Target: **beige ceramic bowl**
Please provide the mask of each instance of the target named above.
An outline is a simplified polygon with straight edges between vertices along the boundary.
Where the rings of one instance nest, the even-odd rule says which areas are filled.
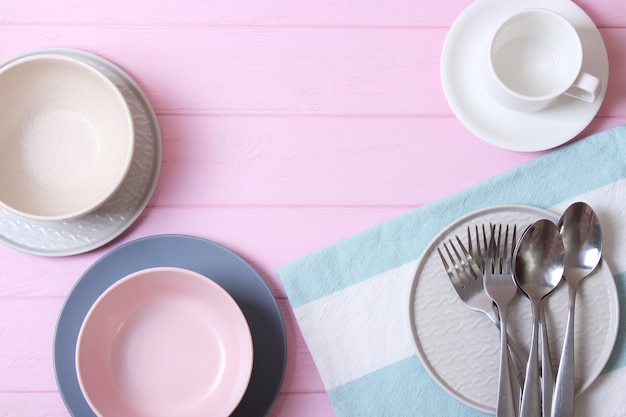
[[[12,61],[0,68],[0,205],[21,216],[36,220],[57,221],[79,217],[98,208],[116,191],[125,177],[132,161],[134,142],[134,132],[131,112],[121,93],[109,79],[93,67],[79,60],[57,54],[35,54]]]

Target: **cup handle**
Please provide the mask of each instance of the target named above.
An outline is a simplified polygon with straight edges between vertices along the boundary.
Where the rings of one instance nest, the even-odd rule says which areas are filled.
[[[600,92],[602,84],[598,78],[588,73],[581,73],[574,83],[565,93],[565,95],[569,96],[591,103],[596,100]]]

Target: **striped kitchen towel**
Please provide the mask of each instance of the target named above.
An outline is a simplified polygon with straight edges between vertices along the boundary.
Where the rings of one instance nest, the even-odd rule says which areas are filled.
[[[604,257],[615,277],[622,313],[626,302],[626,124],[579,140],[445,198],[418,208],[279,268],[279,272],[300,328],[324,383],[336,413],[339,417],[466,416],[482,416],[486,415],[465,405],[446,393],[431,377],[418,358],[408,322],[408,297],[418,259],[430,241],[451,222],[468,213],[484,207],[503,204],[522,204],[544,208],[559,214],[572,201],[586,201],[598,212],[605,232],[604,248],[616,256]],[[626,396],[622,395],[626,380],[626,329],[620,324],[616,344],[609,362],[596,382],[577,399],[577,416],[626,416]]]

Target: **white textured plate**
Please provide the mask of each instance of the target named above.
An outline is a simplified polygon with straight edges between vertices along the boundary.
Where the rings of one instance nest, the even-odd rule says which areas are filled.
[[[419,261],[411,290],[409,309],[411,326],[418,356],[435,381],[448,393],[463,403],[480,411],[493,414],[497,400],[499,361],[499,332],[484,314],[470,310],[461,301],[450,282],[436,250],[440,244],[457,235],[467,244],[467,227],[487,223],[516,224],[520,232],[537,219],[546,218],[556,222],[560,216],[548,211],[530,206],[507,205],[490,207],[473,212],[457,220],[444,229],[428,246]],[[580,285],[576,303],[575,338],[576,379],[577,394],[587,388],[601,372],[608,360],[616,340],[619,318],[618,297],[614,278],[606,263],[602,262],[600,268]],[[568,306],[567,286],[562,284],[547,300],[546,313],[553,365],[557,367],[564,336]],[[518,294],[509,308],[509,334],[528,352],[532,328],[530,302]]]
[[[498,147],[518,151],[538,151],[556,147],[574,138],[590,123],[597,113],[604,99],[607,89],[609,70],[608,55],[599,31],[589,16],[571,0],[475,0],[458,17],[448,32],[441,55],[441,81],[446,98],[452,110],[464,126],[481,139]],[[539,112],[527,113],[510,110],[500,105],[488,94],[481,81],[480,67],[487,54],[489,38],[497,23],[519,10],[530,7],[539,7],[551,9],[564,16],[575,26],[581,38],[584,57],[583,70],[597,76],[602,82],[602,88],[597,100],[593,104],[564,96],[548,108]]]
[[[79,59],[97,68],[116,84],[126,99],[132,114],[135,133],[135,144],[133,160],[126,178],[120,187],[106,203],[93,212],[75,219],[64,221],[38,221],[24,218],[0,207],[0,241],[20,251],[45,256],[63,256],[83,253],[97,248],[111,241],[125,231],[140,215],[147,204],[155,188],[160,170],[161,154],[161,136],[156,117],[149,102],[141,89],[128,75],[115,65],[97,56],[79,50],[69,49],[42,49],[22,56],[38,54],[59,54]]]

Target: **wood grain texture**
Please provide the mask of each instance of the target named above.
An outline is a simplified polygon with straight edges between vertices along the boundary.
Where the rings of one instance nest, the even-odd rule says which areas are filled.
[[[0,59],[6,59],[17,53],[43,47],[72,47],[97,53],[119,65],[133,76],[145,90],[159,114],[233,115],[367,117],[451,117],[452,113],[444,97],[439,80],[439,61],[441,48],[447,32],[446,28],[359,28],[264,27],[260,28],[216,27],[169,27],[54,26],[8,25],[0,27]],[[611,87],[599,116],[610,117],[626,112],[624,83],[619,82],[626,70],[626,29],[610,28],[601,32],[610,53]]]
[[[108,0],[68,0],[61,2],[50,2],[7,0],[11,5],[0,10],[0,20],[8,24],[36,24],[41,23],[86,25],[91,24],[121,26],[125,25],[242,26],[304,26],[327,27],[337,26],[352,27],[392,27],[415,26],[424,27],[449,26],[457,15],[470,4],[472,0],[450,0],[444,3],[422,2],[407,0],[398,0],[391,3],[379,0],[359,1],[343,1],[325,0],[314,2],[295,0],[278,1],[262,0],[251,2],[247,0],[234,0],[224,4],[214,1],[186,0],[184,6],[175,0],[157,0],[147,3],[143,1]],[[623,27],[626,11],[618,0],[581,0],[576,3],[588,13],[599,27]]]
[[[279,299],[284,297],[282,286],[276,272],[276,268],[320,248],[405,212],[408,208],[312,207],[245,207],[156,207],[148,209],[136,225],[114,242],[90,253],[64,258],[39,257],[18,252],[5,246],[0,247],[0,258],[7,271],[2,273],[0,280],[0,291],[4,297],[21,299],[65,297],[76,281],[90,265],[114,247],[131,240],[155,234],[188,234],[211,240],[233,250],[254,266],[265,279]]]
[[[515,153],[492,147],[466,131],[447,105],[439,80],[439,58],[446,31],[471,0],[436,2],[421,0],[380,1],[216,0],[0,0],[0,61],[34,49],[52,47],[78,48],[104,56],[126,70],[144,88],[156,111],[163,138],[163,160],[158,186],[149,206],[137,222],[117,240],[88,254],[59,258],[32,256],[0,245],[0,417],[69,417],[57,390],[52,363],[53,337],[59,310],[76,281],[92,263],[118,245],[145,236],[170,232],[196,235],[229,247],[253,265],[278,299],[288,337],[288,365],[283,387],[270,416],[275,417],[334,417],[334,412],[293,315],[275,268],[318,249],[537,157],[540,153]],[[576,139],[623,123],[626,118],[626,10],[617,0],[577,0],[599,27],[610,57],[610,88],[597,118]]]

